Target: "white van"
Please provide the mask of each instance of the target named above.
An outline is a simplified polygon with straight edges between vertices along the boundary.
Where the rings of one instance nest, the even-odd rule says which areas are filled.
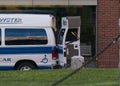
[[[54,34],[53,30],[55,23],[54,17],[50,15],[30,14],[0,14],[0,70],[14,70],[12,69],[22,70],[41,69],[49,69],[53,68],[56,64],[57,58],[56,47],[56,43]]]

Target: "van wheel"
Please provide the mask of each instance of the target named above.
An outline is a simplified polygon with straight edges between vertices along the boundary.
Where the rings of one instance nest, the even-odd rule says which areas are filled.
[[[15,69],[18,70],[24,71],[28,71],[31,70],[36,69],[35,65],[29,62],[24,62],[20,63],[19,65],[17,65]]]

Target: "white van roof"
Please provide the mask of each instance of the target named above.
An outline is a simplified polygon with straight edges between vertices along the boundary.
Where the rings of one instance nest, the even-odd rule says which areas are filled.
[[[52,25],[52,20],[53,16],[48,14],[0,14],[0,27],[9,26],[34,26],[47,27],[51,27]]]

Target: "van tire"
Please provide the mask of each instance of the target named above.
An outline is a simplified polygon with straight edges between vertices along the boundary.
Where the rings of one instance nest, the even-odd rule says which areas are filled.
[[[16,70],[27,71],[36,69],[36,67],[33,63],[29,62],[22,62],[18,64],[15,68]]]

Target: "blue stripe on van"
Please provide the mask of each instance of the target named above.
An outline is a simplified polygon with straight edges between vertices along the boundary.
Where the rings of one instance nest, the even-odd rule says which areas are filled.
[[[51,64],[50,66],[38,66],[38,69],[52,69],[52,68]]]
[[[12,66],[0,66],[0,70],[13,70],[14,67]]]
[[[63,53],[63,47],[58,46],[58,53],[61,54]]]
[[[14,68],[14,66],[0,66],[0,70],[13,70]],[[39,66],[38,69],[52,69],[52,67],[48,65],[49,66]]]
[[[43,54],[47,54],[52,53],[52,50],[56,47],[5,47],[3,48],[4,47],[0,48],[0,54],[37,54],[38,53]]]

